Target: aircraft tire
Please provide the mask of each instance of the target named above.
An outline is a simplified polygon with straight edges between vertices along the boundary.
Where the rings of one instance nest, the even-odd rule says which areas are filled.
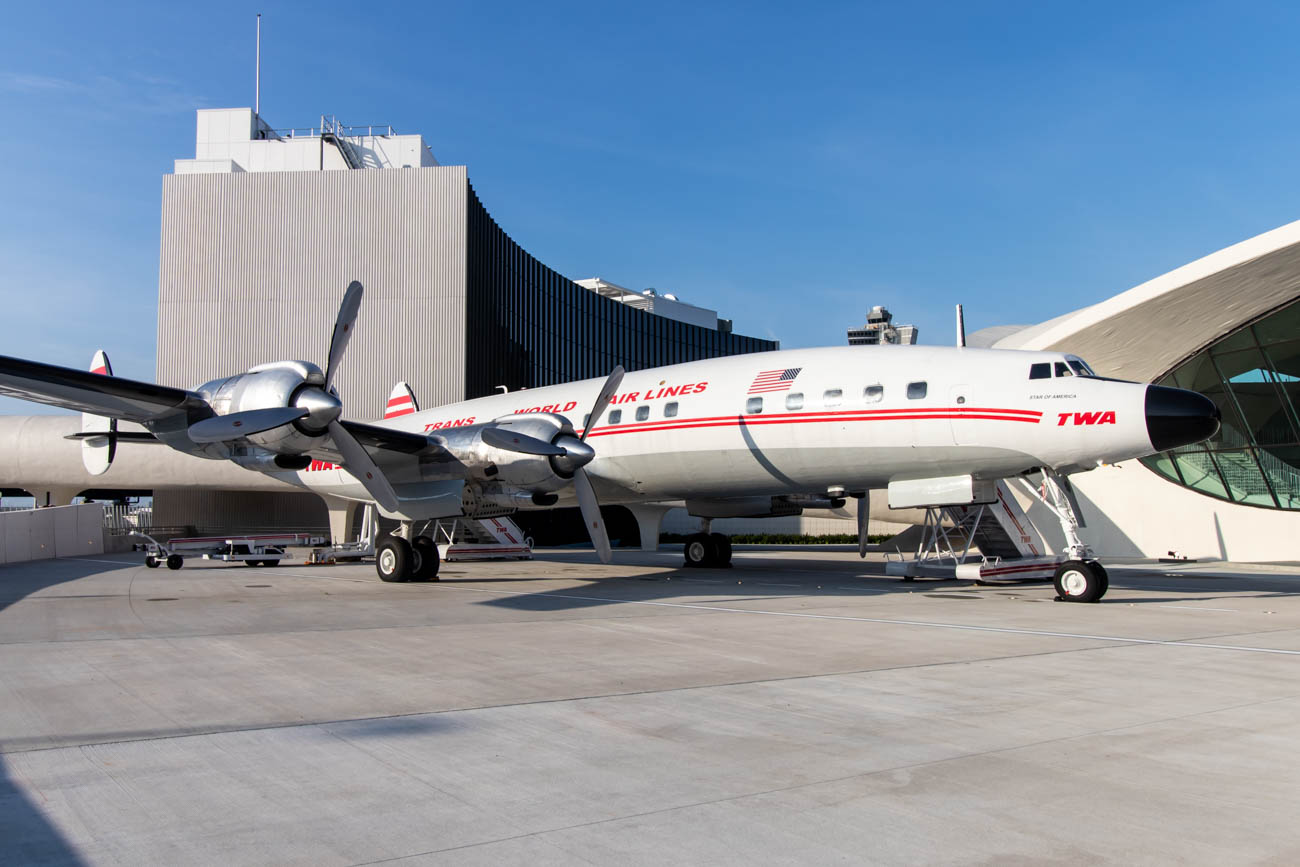
[[[264,561],[250,560],[243,561],[245,566],[250,567],[255,567],[259,566],[264,565]]]
[[[1107,570],[1097,561],[1093,560],[1085,561],[1086,564],[1098,578],[1101,583],[1101,590],[1098,598],[1105,595],[1109,588],[1109,579]]]
[[[410,580],[413,554],[410,544],[400,537],[387,535],[378,544],[375,557],[376,571],[381,580],[388,583],[404,582]]]
[[[151,554],[146,556],[144,563],[145,566],[152,569],[157,568],[160,564],[158,558]]]
[[[418,556],[418,565],[413,571],[411,580],[425,582],[438,581],[438,575],[440,560],[437,546],[429,536],[419,536],[412,543],[412,547]]]
[[[709,567],[715,565],[717,557],[717,550],[715,542],[710,535],[702,533],[696,533],[687,537],[684,545],[685,567]]]
[[[1054,576],[1054,585],[1058,600],[1070,602],[1094,603],[1099,601],[1106,589],[1106,582],[1084,561],[1070,560],[1061,564],[1057,569]]]
[[[709,538],[713,541],[716,555],[714,565],[721,567],[729,566],[732,558],[732,548],[729,536],[719,533],[712,533]]]
[[[166,559],[166,565],[169,570],[178,570],[182,568],[184,558],[176,554],[171,554]]]

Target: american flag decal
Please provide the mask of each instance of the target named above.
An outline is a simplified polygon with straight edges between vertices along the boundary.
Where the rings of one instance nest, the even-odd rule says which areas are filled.
[[[761,372],[756,376],[747,393],[752,394],[776,391],[788,391],[796,377],[801,372],[802,368],[787,368]]]

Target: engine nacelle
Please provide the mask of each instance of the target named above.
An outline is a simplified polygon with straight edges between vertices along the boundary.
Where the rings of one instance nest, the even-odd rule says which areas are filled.
[[[552,413],[530,413],[506,416],[485,424],[437,431],[438,437],[470,471],[471,478],[509,489],[526,492],[525,498],[536,492],[554,491],[569,484],[575,468],[590,460],[591,449],[577,438],[568,419]],[[489,426],[517,433],[565,448],[571,454],[567,456],[552,456],[528,454],[494,447],[482,441],[482,430]]]
[[[273,453],[288,455],[302,454],[316,446],[331,422],[339,417],[342,407],[338,397],[323,390],[325,378],[319,367],[307,361],[280,361],[255,366],[246,373],[206,383],[196,389],[219,416],[239,412],[278,407],[298,407],[308,410],[308,415],[291,423],[245,438],[251,443]]]

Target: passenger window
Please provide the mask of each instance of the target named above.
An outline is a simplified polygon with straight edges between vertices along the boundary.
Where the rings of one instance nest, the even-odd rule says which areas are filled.
[[[1055,362],[1055,377],[1067,377],[1073,375],[1066,363],[1062,362]]]
[[[796,411],[802,409],[804,401],[802,393],[791,393],[786,396],[785,407],[788,411]]]
[[[763,411],[763,397],[752,397],[747,400],[746,407],[746,414],[757,414]]]
[[[884,390],[881,384],[867,386],[864,390],[863,396],[865,402],[870,403],[881,402]]]
[[[922,399],[926,397],[928,389],[928,383],[925,381],[908,383],[906,397],[911,400]]]
[[[824,406],[831,407],[838,406],[842,401],[842,389],[829,389],[824,392],[823,399]]]
[[[617,424],[621,422],[622,410],[611,410],[607,419],[609,424]]]
[[[648,405],[643,405],[636,408],[635,419],[638,421],[644,421],[649,418],[650,408]]]
[[[677,401],[666,403],[663,411],[664,417],[669,418],[676,417],[678,414],[679,405]]]
[[[1029,377],[1031,380],[1051,378],[1051,367],[1050,363],[1036,363],[1031,365]]]

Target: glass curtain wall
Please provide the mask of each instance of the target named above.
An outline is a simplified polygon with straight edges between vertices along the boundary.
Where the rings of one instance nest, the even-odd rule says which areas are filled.
[[[629,371],[719,356],[775,350],[780,346],[772,341],[687,324],[639,310],[587,290],[539,262],[513,241],[493,220],[470,187],[467,204],[466,399],[496,393],[499,384],[512,391],[607,375],[618,364]]]
[[[1161,475],[1207,495],[1247,505],[1295,510],[1300,509],[1300,340],[1300,302],[1295,302],[1229,334],[1179,365],[1157,383],[1197,391],[1215,401],[1223,418],[1220,432],[1209,441],[1144,458],[1141,462]]]

